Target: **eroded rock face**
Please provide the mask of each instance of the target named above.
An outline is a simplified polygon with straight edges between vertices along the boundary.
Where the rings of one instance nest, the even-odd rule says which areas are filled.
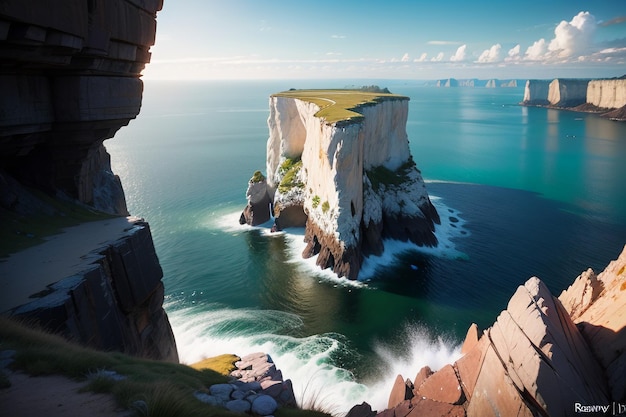
[[[43,191],[49,195],[77,201],[103,212],[124,216],[128,214],[120,179],[111,171],[110,158],[102,143],[139,114],[143,90],[140,73],[150,60],[150,48],[155,42],[156,14],[162,7],[162,0],[118,0],[96,1],[69,0],[60,5],[44,0],[7,0],[0,5],[0,205],[21,215],[46,214],[47,209],[27,192],[25,186]],[[85,248],[85,255],[97,259],[84,270],[41,289],[52,293],[12,311],[15,315],[33,317],[52,330],[96,348],[122,351],[139,356],[176,361],[178,357],[171,328],[162,306],[164,293],[161,271],[147,223],[141,222],[124,238],[114,242],[103,242],[104,247]],[[10,277],[16,280],[23,278],[18,272]]]
[[[318,256],[317,263],[321,268],[332,268],[337,275],[356,280],[364,256],[381,253],[384,249],[383,239],[388,238],[414,242],[419,245],[435,246],[437,242],[434,232],[439,217],[428,196],[424,182],[410,155],[406,130],[409,98],[400,96],[388,96],[358,108],[360,118],[329,123],[316,115],[320,108],[317,104],[298,98],[275,95],[270,98],[270,115],[268,121],[270,136],[267,143],[267,182],[277,229],[295,226],[306,226],[304,257]]]
[[[400,374],[391,392],[389,408],[377,414],[384,417],[413,415],[426,416],[457,415],[462,416],[573,416],[574,405],[603,405],[626,402],[626,247],[620,256],[598,275],[589,270],[580,275],[570,287],[557,298],[551,295],[544,283],[537,278],[532,278],[519,287],[493,325],[480,335],[475,324],[470,327],[462,350],[463,356],[451,365],[447,365],[433,374],[426,366],[415,377],[413,395],[406,395],[405,390],[409,383]]]
[[[155,13],[162,8],[162,0],[71,1],[62,7],[53,7],[46,1],[37,0],[28,2],[13,0],[3,3],[0,18],[0,54],[2,61],[0,68],[0,144],[0,168],[24,184],[43,190],[52,195],[60,193],[108,213],[128,215],[120,182],[111,172],[103,142],[111,137],[139,113],[143,89],[139,74],[150,59],[149,47],[154,44],[156,26]]]

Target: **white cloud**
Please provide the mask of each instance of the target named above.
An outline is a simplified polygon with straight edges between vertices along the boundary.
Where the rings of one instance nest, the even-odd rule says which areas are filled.
[[[521,49],[521,48],[520,44],[517,44],[517,45],[509,50],[505,59],[505,61],[516,61],[520,59],[521,57],[520,53]]]
[[[409,54],[407,53],[405,53],[401,59],[401,62],[408,62],[410,58],[409,59]]]
[[[532,46],[528,47],[524,55],[524,59],[529,60],[537,61],[542,59],[545,55],[547,51],[547,45],[545,39],[541,39],[534,42]]]
[[[465,44],[461,46],[460,46],[455,53],[455,54],[450,57],[450,61],[456,62],[457,61],[461,61],[465,60],[466,54],[467,45]]]
[[[431,58],[431,61],[436,62],[444,61],[443,60],[444,56],[444,54],[445,53],[441,52],[435,57]]]
[[[489,49],[483,51],[476,62],[483,63],[489,63],[498,62],[500,59],[500,54],[501,46],[499,43],[494,45]]]
[[[555,38],[551,40],[547,50],[554,53],[560,58],[567,58],[574,57],[586,54],[590,45],[591,45],[596,26],[596,22],[595,17],[588,12],[580,12],[569,22],[561,21],[555,29]]]
[[[415,59],[415,62],[425,62],[427,59],[427,53],[422,53],[419,58]]]

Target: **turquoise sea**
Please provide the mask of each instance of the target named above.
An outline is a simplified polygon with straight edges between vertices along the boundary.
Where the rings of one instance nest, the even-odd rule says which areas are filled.
[[[337,413],[365,400],[380,410],[385,407],[393,380],[399,372],[411,380],[424,364],[435,368],[455,359],[468,326],[475,321],[482,329],[491,325],[517,287],[531,276],[539,276],[557,296],[585,269],[602,270],[626,245],[626,123],[604,120],[594,115],[519,106],[524,88],[485,89],[424,87],[420,81],[375,80],[198,82],[146,81],[141,115],[105,144],[112,156],[113,169],[122,179],[130,212],[149,221],[165,277],[167,309],[183,363],[223,353],[247,354],[256,351],[269,352],[286,378],[292,378],[298,399],[304,404],[314,399]],[[269,94],[287,89],[339,87],[376,84],[411,98],[407,128],[412,154],[427,183],[428,191],[444,222],[437,230],[440,247],[426,250],[391,241],[384,257],[367,261],[361,281],[352,283],[321,271],[299,258],[303,230],[279,234],[237,224],[244,205],[247,182],[254,170],[264,170]]]

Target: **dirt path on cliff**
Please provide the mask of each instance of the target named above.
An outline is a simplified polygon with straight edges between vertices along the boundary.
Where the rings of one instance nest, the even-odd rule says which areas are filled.
[[[7,259],[0,261],[0,312],[4,312],[12,308],[32,301],[31,295],[46,289],[46,286],[84,270],[86,265],[90,264],[93,260],[89,253],[99,248],[105,243],[121,237],[125,231],[133,227],[134,222],[141,219],[135,217],[121,217],[85,223],[64,229],[62,233],[48,237],[44,243],[11,255]]]
[[[0,389],[0,417],[65,417],[70,416],[83,417],[126,417],[130,415],[129,411],[118,409],[112,396],[104,394],[82,393],[78,392],[85,384],[60,376],[49,376],[33,377],[17,372],[7,375],[12,385],[8,388]]]

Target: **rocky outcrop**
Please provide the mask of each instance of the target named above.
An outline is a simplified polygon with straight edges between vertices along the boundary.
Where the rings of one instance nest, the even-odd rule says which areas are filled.
[[[626,78],[619,79],[591,80],[588,85],[586,97],[586,102],[599,108],[604,109],[618,109],[626,106]]]
[[[256,416],[272,416],[279,407],[293,407],[297,406],[291,380],[283,381],[282,372],[276,366],[269,355],[262,353],[252,353],[242,358],[234,364],[236,369],[229,374],[234,378],[232,382],[227,384],[217,384],[209,387],[209,392],[196,392],[195,396],[201,401],[210,405],[222,407],[230,411],[238,413],[247,413]]]
[[[470,328],[462,348],[463,356],[452,365],[447,365],[433,373],[427,366],[420,371],[413,382],[399,375],[390,395],[389,408],[377,414],[384,417],[403,416],[566,416],[591,412],[593,406],[597,415],[605,415],[626,402],[626,247],[620,257],[597,276],[590,270],[578,276],[573,285],[556,298],[552,295],[542,281],[535,277],[520,286],[494,324],[480,335],[475,324]]]
[[[120,224],[120,232],[111,240],[90,251],[86,248],[80,259],[71,259],[69,264],[74,266],[66,278],[56,281],[53,261],[45,259],[30,259],[31,263],[41,263],[44,271],[34,270],[34,274],[45,274],[48,268],[48,279],[54,281],[36,293],[30,295],[30,301],[23,304],[17,290],[11,290],[12,284],[4,280],[24,280],[24,268],[12,266],[13,258],[7,259],[0,269],[3,276],[2,288],[14,294],[8,302],[3,296],[2,308],[11,302],[19,304],[3,314],[36,322],[44,327],[89,347],[108,351],[113,350],[148,358],[178,362],[178,356],[173,334],[167,317],[163,309],[164,289],[161,279],[163,275],[154,247],[148,223],[136,218],[120,218],[102,222]]]
[[[124,216],[129,215],[120,180],[111,170],[110,158],[102,143],[139,114],[143,89],[140,73],[150,58],[149,50],[155,41],[156,13],[162,8],[162,0],[113,0],[101,1],[67,0],[61,5],[45,0],[10,0],[0,2],[0,138],[0,208],[18,216],[52,215],[61,213],[32,195],[31,190],[42,191],[54,198],[75,202],[101,212]],[[177,353],[171,329],[162,306],[164,293],[161,268],[158,262],[147,223],[137,221],[119,238],[87,246],[74,258],[63,252],[58,255],[67,260],[67,274],[52,278],[48,270],[36,277],[26,277],[24,271],[14,270],[2,277],[1,283],[29,280],[31,285],[39,285],[38,296],[28,303],[11,304],[11,314],[37,320],[49,329],[93,347],[106,350],[117,350],[140,356],[177,361]],[[42,258],[35,256],[31,263],[46,262]],[[75,271],[76,264],[85,267]],[[127,221],[124,217],[112,221]]]
[[[549,105],[548,97],[549,95],[550,81],[546,80],[527,80],[525,86],[524,95],[523,99],[522,104],[527,105]]]
[[[59,7],[43,0],[29,1],[10,0],[3,2],[0,8],[0,115],[0,168],[22,183],[45,191],[53,195],[61,193],[103,211],[128,215],[119,179],[111,171],[103,141],[111,137],[139,113],[143,87],[139,74],[150,59],[149,47],[154,43],[156,26],[155,13],[162,8],[162,0],[71,1]]]
[[[383,238],[409,240],[419,245],[437,245],[433,226],[439,222],[439,216],[430,201],[420,172],[415,165],[410,154],[406,129],[408,98],[389,94],[376,94],[350,90],[302,90],[276,94],[270,98],[269,137],[267,145],[267,182],[266,189],[272,200],[276,229],[297,226],[306,226],[304,257],[318,256],[317,263],[321,268],[331,268],[337,275],[356,280],[364,256],[381,253],[384,248]],[[324,104],[341,100],[343,95],[349,95],[360,103],[350,109],[350,116],[330,121],[319,114]]]

